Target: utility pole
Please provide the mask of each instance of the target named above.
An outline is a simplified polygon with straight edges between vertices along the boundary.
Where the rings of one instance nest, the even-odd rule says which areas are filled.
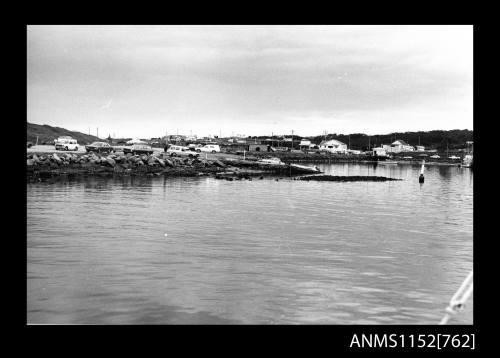
[[[292,137],[291,146],[292,151],[293,149],[293,135],[294,131],[292,129],[291,133],[292,131]]]
[[[99,137],[98,134],[98,126],[97,128],[97,133],[96,131],[97,135],[95,136]]]

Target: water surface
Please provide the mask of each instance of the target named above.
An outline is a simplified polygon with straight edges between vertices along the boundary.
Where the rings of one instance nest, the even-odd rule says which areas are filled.
[[[319,164],[328,175],[376,175],[405,179],[392,182],[306,182],[271,178],[229,182],[208,178],[95,178],[56,182],[27,184],[27,323],[42,323],[265,324],[438,324],[451,297],[472,268],[473,179],[471,169],[452,167],[427,167],[423,186],[417,182],[420,166],[356,164]],[[467,309],[449,323],[472,324],[472,300]]]

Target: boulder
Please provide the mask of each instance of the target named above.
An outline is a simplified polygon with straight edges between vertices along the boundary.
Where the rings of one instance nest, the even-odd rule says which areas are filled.
[[[106,160],[109,165],[113,167],[117,164],[116,163],[114,159],[108,157]]]
[[[35,165],[35,161],[32,159],[27,159],[27,166],[31,166]]]
[[[164,163],[170,167],[174,167],[174,164],[170,159],[166,158],[164,159]]]
[[[165,167],[165,163],[162,159],[158,158],[157,159],[157,160],[161,167]]]
[[[138,160],[136,163],[136,165],[143,166],[144,164],[144,162],[142,160]]]
[[[59,163],[60,162],[63,160],[55,153],[54,154],[53,152],[52,157],[55,161]]]
[[[214,165],[218,166],[219,167],[223,167],[223,168],[227,166],[219,160],[218,161],[217,159],[213,161]]]

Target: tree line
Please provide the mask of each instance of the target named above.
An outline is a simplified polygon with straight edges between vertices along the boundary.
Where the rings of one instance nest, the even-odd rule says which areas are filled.
[[[349,149],[360,150],[366,150],[383,145],[389,145],[397,140],[402,140],[414,147],[418,145],[424,146],[425,149],[450,150],[466,148],[466,141],[473,141],[473,131],[465,129],[461,130],[456,129],[454,130],[440,130],[409,132],[396,132],[387,134],[373,135],[369,135],[361,133],[345,134],[340,134],[334,133],[309,137],[303,137],[296,135],[292,136],[296,147],[302,138],[310,139],[312,143],[317,144],[324,140],[329,140],[334,139],[349,145]],[[250,138],[263,139],[272,138],[277,140],[283,137],[276,136],[270,137],[259,136]]]

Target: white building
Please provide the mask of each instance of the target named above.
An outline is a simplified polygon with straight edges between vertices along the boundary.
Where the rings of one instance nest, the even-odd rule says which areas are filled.
[[[418,146],[420,145],[416,146],[416,151],[423,152],[425,151],[425,147],[423,146]]]
[[[386,150],[385,149],[381,147],[379,147],[371,149],[373,150],[373,154],[377,156],[387,156]]]
[[[326,151],[334,153],[346,153],[347,151],[347,145],[337,140],[332,139],[327,141],[322,141],[319,146],[319,150]]]
[[[386,145],[382,146],[386,151],[387,152],[396,153],[403,152],[407,152],[414,151],[414,147],[409,145],[405,142],[402,140],[395,140],[390,146]]]
[[[309,150],[311,147],[311,141],[306,139],[302,139],[299,144],[299,148],[302,150]]]

